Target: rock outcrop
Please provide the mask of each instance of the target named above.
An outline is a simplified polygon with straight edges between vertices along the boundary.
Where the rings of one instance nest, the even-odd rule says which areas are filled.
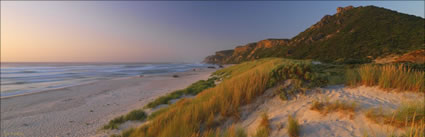
[[[350,10],[354,8],[353,6],[348,6],[346,7],[338,7],[337,10],[337,14],[340,14],[346,11]]]
[[[413,51],[406,53],[402,55],[389,55],[384,57],[380,57],[374,60],[375,63],[382,64],[388,63],[401,62],[407,62],[420,64],[424,64],[425,62],[425,50],[416,50],[414,51]]]
[[[226,64],[227,58],[233,54],[234,50],[225,50],[221,51],[217,51],[215,55],[211,55],[205,58],[203,62],[209,63],[212,64]]]
[[[276,46],[287,46],[289,43],[289,39],[265,39],[267,40],[262,40],[258,42],[250,43],[246,45],[237,46],[234,50],[228,50],[216,52],[216,54],[214,55],[209,56],[204,59],[204,62],[214,64],[221,64],[238,63],[247,60],[252,60],[258,58],[255,55],[258,51],[272,48]]]

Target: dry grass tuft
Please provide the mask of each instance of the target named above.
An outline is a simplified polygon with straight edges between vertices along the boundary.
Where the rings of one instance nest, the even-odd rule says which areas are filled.
[[[300,126],[296,118],[291,116],[288,117],[288,122],[287,126],[288,128],[287,130],[290,137],[299,137],[300,127]]]
[[[357,103],[353,101],[350,102],[346,101],[341,101],[337,100],[333,102],[325,101],[319,101],[315,100],[314,102],[313,100],[312,106],[309,108],[312,110],[320,112],[323,115],[325,115],[332,112],[338,112],[347,113],[349,114],[351,119],[355,118],[354,117],[354,114],[357,108]]]
[[[396,89],[400,91],[408,91],[425,92],[425,72],[420,70],[416,70],[402,64],[398,65],[391,64],[387,65],[375,65],[370,64],[361,66],[357,69],[351,70],[346,71],[346,85],[353,86],[361,85],[372,86],[378,86],[383,89],[389,90],[392,89]]]
[[[400,135],[396,135],[393,131],[390,136],[413,137],[425,137],[425,110],[424,101],[417,101],[415,102],[406,102],[401,105],[398,109],[391,113],[390,111],[379,108],[374,108],[367,110],[365,116],[370,120],[377,123],[391,125],[404,131]]]
[[[270,134],[270,130],[271,130],[269,121],[269,117],[268,117],[267,113],[263,113],[261,117],[261,122],[257,129],[256,134],[255,133],[254,137],[268,137]]]
[[[392,125],[398,127],[407,127],[413,124],[414,123],[418,123],[425,122],[425,110],[424,101],[416,101],[414,102],[404,102],[398,109],[393,112],[388,111],[381,108],[380,107],[376,108],[372,108],[368,110],[365,114],[367,118],[377,123],[380,123]]]

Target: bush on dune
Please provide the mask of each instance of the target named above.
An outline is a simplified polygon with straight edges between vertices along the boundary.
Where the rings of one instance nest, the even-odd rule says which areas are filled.
[[[143,110],[139,109],[135,110],[134,110],[127,114],[123,116],[119,116],[119,117],[112,119],[114,120],[109,121],[109,123],[102,128],[104,129],[118,129],[119,125],[126,122],[127,121],[141,121],[145,120],[147,116],[145,112]]]

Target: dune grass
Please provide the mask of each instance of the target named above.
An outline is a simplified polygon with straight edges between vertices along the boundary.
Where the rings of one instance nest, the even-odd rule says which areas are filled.
[[[365,112],[366,117],[370,120],[376,123],[381,124],[385,124],[390,125],[403,130],[400,135],[396,135],[393,130],[389,136],[412,137],[425,137],[425,109],[424,102],[422,99],[421,101],[405,102],[393,112],[379,108],[372,108]]]
[[[102,128],[104,129],[118,129],[119,125],[126,122],[127,121],[141,121],[145,120],[147,116],[146,114],[143,110],[139,109],[135,110],[134,110],[123,116],[119,116],[119,117],[112,119],[114,120],[109,121],[109,123]]]
[[[219,129],[211,129],[207,131],[203,132],[203,134],[202,135],[198,134],[191,135],[194,137],[247,137],[247,135],[244,129],[239,127],[235,125],[231,125],[231,126],[223,131],[222,131]]]
[[[112,137],[129,137],[130,135],[134,130],[134,128],[129,128],[131,129],[128,129],[124,131],[119,134],[114,134],[110,136]]]
[[[400,91],[406,91],[425,92],[425,72],[420,70],[409,68],[411,67],[401,64],[396,64],[378,65],[369,64],[358,67],[358,69],[350,70],[346,71],[346,85],[351,86],[365,85],[366,86],[378,86],[383,89],[387,90],[396,89]]]
[[[381,108],[372,108],[368,110],[365,114],[367,118],[377,123],[389,124],[398,127],[405,127],[409,126],[413,123],[418,123],[425,122],[425,109],[424,102],[423,100],[421,101],[407,102],[403,102],[401,106],[399,107],[395,111],[391,113],[389,110],[385,110]]]
[[[288,117],[287,131],[289,136],[292,137],[299,137],[300,131],[300,126],[296,118],[291,116]]]
[[[215,82],[216,78],[214,77],[212,78],[207,79],[209,80],[200,80],[192,84],[188,87],[184,89],[175,91],[167,95],[160,97],[153,101],[149,103],[144,107],[146,108],[153,108],[162,104],[166,104],[170,103],[171,100],[180,98],[184,95],[195,95],[204,90],[215,86]]]
[[[225,76],[220,84],[214,87],[206,89],[198,94],[196,97],[188,99],[183,99],[172,105],[164,112],[161,113],[156,116],[147,124],[134,130],[129,136],[148,136],[165,137],[174,136],[181,137],[202,135],[206,132],[216,132],[215,127],[207,123],[213,123],[217,118],[221,121],[228,119],[233,119],[237,121],[240,117],[239,110],[238,108],[243,105],[250,103],[258,96],[264,93],[266,89],[272,86],[281,80],[280,76],[275,73],[279,69],[285,64],[292,64],[302,62],[309,63],[306,61],[302,61],[274,58],[267,59],[262,59],[237,65],[220,70],[219,76]]]
[[[323,115],[327,115],[328,113],[337,112],[347,113],[350,114],[350,118],[353,118],[355,112],[358,107],[357,108],[357,103],[353,101],[343,101],[337,100],[333,102],[325,101],[320,101],[314,100],[310,108],[312,110],[320,112]]]
[[[267,114],[268,113],[263,113],[261,116],[261,121],[254,136],[252,137],[266,137],[270,136],[271,129],[270,126],[269,118]]]
[[[161,108],[151,113],[147,118],[147,120],[151,120],[157,116],[169,110],[167,109],[170,107],[164,107],[162,108]]]

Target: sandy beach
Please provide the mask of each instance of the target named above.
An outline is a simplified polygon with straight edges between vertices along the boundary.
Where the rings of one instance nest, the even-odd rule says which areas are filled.
[[[104,80],[82,85],[30,94],[12,97],[1,98],[1,136],[75,136],[79,137],[86,136],[98,136],[101,131],[99,129],[110,120],[117,116],[125,114],[134,109],[140,108],[149,102],[162,95],[164,95],[175,90],[184,88],[192,83],[202,79],[206,80],[215,69],[198,69],[198,71],[192,71],[177,73],[162,75],[123,78],[110,80]],[[174,74],[180,75],[177,79],[173,77]]]

